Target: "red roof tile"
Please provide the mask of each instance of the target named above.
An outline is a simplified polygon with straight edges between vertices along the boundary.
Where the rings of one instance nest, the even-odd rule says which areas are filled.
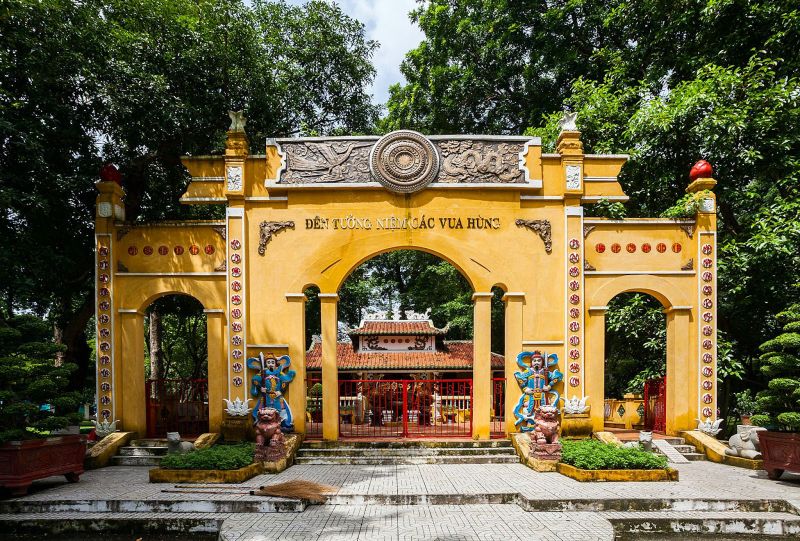
[[[447,329],[439,329],[435,328],[430,320],[408,321],[380,320],[369,320],[362,322],[361,326],[348,332],[351,335],[444,335]]]
[[[337,353],[337,365],[340,370],[471,370],[473,363],[473,346],[471,341],[444,342],[448,351],[426,352],[390,352],[358,353],[353,350],[352,343],[338,342]],[[321,346],[320,342],[315,341],[306,355],[306,366],[309,371],[321,371]],[[503,370],[504,360],[502,355],[491,353],[491,361],[492,369]]]

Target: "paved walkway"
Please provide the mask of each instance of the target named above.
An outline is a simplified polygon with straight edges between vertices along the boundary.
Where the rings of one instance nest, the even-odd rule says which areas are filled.
[[[15,501],[112,500],[162,501],[195,500],[219,502],[262,500],[246,493],[251,488],[293,479],[305,479],[339,487],[327,504],[292,513],[191,513],[191,517],[224,520],[219,538],[229,541],[248,541],[276,539],[473,539],[613,540],[612,520],[624,512],[627,518],[644,520],[654,514],[644,512],[660,500],[679,500],[680,512],[656,511],[656,517],[724,517],[730,514],[721,507],[715,508],[715,502],[730,500],[787,500],[800,508],[800,476],[789,476],[778,482],[768,480],[764,473],[704,462],[679,465],[679,482],[627,483],[580,483],[556,473],[537,473],[520,464],[385,466],[340,466],[298,465],[278,475],[262,475],[240,485],[185,488],[147,482],[147,467],[113,467],[87,472],[78,484],[66,484],[61,477],[36,482],[33,493]],[[607,510],[592,512],[583,511],[590,502],[597,509],[597,502]],[[163,514],[141,513],[141,518],[161,518]],[[780,513],[761,513],[762,518],[780,518]],[[12,517],[0,515],[0,520]]]

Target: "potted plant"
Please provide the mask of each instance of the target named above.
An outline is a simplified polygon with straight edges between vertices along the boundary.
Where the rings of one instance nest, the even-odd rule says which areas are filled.
[[[763,353],[760,358],[762,363],[761,370],[770,379],[767,389],[756,394],[755,414],[751,419],[753,424],[767,428],[758,433],[765,468],[771,480],[779,478],[784,471],[800,472],[800,331],[800,305],[794,305],[777,315],[777,319],[783,326],[783,332],[775,338],[762,344],[760,348]]]
[[[86,447],[86,437],[80,434],[56,435],[65,428],[79,423],[78,407],[81,399],[80,393],[66,391],[70,376],[78,367],[70,363],[57,364],[55,354],[61,349],[51,340],[51,331],[46,322],[27,314],[0,321],[0,485],[9,489],[15,494],[24,494],[33,480],[56,475],[65,475],[68,481],[75,483],[83,472],[83,464]]]
[[[756,402],[750,389],[747,389],[738,393],[734,393],[734,397],[736,402],[736,411],[739,413],[742,425],[751,425],[751,416],[752,416],[756,406]]]

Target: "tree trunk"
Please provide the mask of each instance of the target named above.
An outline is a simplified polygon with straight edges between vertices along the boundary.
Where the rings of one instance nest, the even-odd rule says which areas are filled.
[[[54,342],[66,346],[66,351],[57,355],[56,363],[66,362],[75,364],[79,367],[72,376],[70,387],[75,390],[82,390],[85,386],[90,367],[94,368],[90,356],[90,349],[87,344],[86,327],[94,312],[94,299],[92,295],[87,295],[85,300],[79,308],[68,316],[57,319],[54,325]],[[64,305],[69,304],[64,301]]]
[[[150,374],[150,379],[162,379],[163,367],[162,362],[163,358],[162,343],[163,335],[162,316],[156,304],[151,307],[149,319],[149,352]]]

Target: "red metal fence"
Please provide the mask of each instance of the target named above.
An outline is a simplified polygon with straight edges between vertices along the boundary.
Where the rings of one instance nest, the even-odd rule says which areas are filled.
[[[165,437],[167,432],[178,431],[183,438],[197,436],[208,431],[208,379],[161,379],[146,381],[147,425],[147,438]]]
[[[649,380],[644,384],[644,429],[662,433],[666,432],[666,376]]]
[[[472,379],[467,379],[449,380],[359,380],[339,381],[339,430],[341,438],[422,438],[471,437],[472,427]]]
[[[492,438],[501,438],[505,437],[505,382],[505,378],[492,378],[492,410],[491,425],[490,429]]]

